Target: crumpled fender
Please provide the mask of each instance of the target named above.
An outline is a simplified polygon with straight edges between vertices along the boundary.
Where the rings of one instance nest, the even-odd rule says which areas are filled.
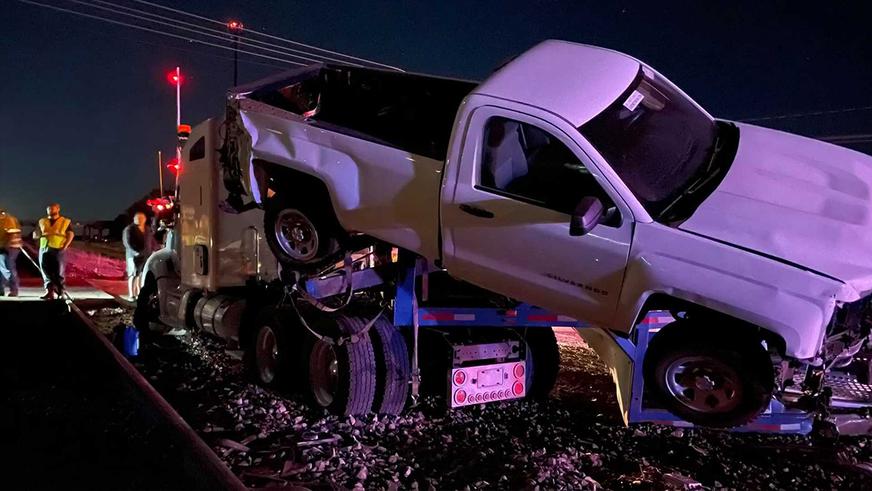
[[[627,332],[632,330],[648,298],[655,293],[662,293],[728,315],[777,334],[785,341],[787,355],[799,359],[810,359],[818,354],[829,322],[837,303],[855,298],[857,293],[842,282],[784,262],[656,223],[637,224],[624,284],[614,323],[615,329]]]
[[[264,189],[258,189],[258,184],[266,181],[254,161],[261,160],[311,175],[325,184],[338,222],[348,231],[361,232],[432,259],[439,258],[439,199],[443,162],[409,153],[400,149],[370,140],[347,129],[333,130],[314,124],[307,124],[299,117],[251,100],[241,100],[239,112],[241,123],[251,143],[240,146],[248,152],[239,159],[247,168],[248,189],[255,201],[263,202]]]

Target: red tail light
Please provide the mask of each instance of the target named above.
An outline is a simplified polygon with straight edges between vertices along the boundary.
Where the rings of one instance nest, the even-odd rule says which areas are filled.
[[[524,387],[523,383],[519,382],[515,382],[512,389],[514,395],[516,396],[520,396],[524,391]]]

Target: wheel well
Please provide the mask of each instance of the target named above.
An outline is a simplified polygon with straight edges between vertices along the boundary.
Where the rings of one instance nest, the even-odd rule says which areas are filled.
[[[669,311],[674,318],[682,314],[690,319],[697,318],[706,318],[722,323],[726,321],[730,323],[732,329],[745,334],[758,337],[765,342],[768,348],[784,357],[786,350],[786,342],[780,335],[761,327],[708,307],[664,294],[654,294],[647,299],[638,316],[634,325],[638,325],[651,311]]]
[[[277,192],[281,189],[303,189],[309,196],[324,200],[324,204],[329,204],[332,210],[332,204],[327,186],[321,179],[307,173],[259,159],[255,159],[253,163],[259,171],[258,183],[263,201],[268,195],[268,189]]]

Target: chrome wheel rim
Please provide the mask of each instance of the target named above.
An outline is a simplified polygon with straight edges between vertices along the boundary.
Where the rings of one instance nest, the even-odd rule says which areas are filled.
[[[294,209],[286,209],[279,214],[275,222],[274,235],[283,252],[295,260],[302,262],[310,261],[316,257],[319,244],[319,238],[314,224],[302,213]]]
[[[258,333],[256,344],[256,360],[259,378],[263,383],[270,383],[275,379],[279,358],[279,353],[277,340],[274,332],[270,326],[263,326]]]
[[[338,359],[332,346],[319,340],[313,348],[310,363],[310,380],[313,394],[317,402],[322,406],[326,407],[332,404],[335,398],[339,383],[339,368]]]
[[[667,368],[664,375],[667,389],[672,396],[683,405],[692,410],[703,413],[722,413],[734,409],[739,403],[742,397],[742,389],[738,374],[733,368],[722,362],[712,358],[700,356],[686,356],[674,360]]]

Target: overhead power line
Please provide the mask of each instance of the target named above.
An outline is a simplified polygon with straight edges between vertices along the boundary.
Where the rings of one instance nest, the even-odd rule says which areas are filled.
[[[852,112],[872,110],[872,105],[868,106],[862,106],[839,109],[800,113],[787,114],[762,117],[739,119],[739,121],[746,122],[764,121],[771,120],[790,119],[815,116],[839,114]]]
[[[359,66],[363,65],[345,60],[339,59],[254,39],[239,35],[231,34],[225,30],[215,29],[178,19],[121,5],[103,0],[92,0],[88,1],[76,0],[67,0],[75,3],[121,15],[132,17],[141,20],[167,26],[173,28],[195,33],[205,36],[233,42],[238,35],[238,43],[243,45],[273,53],[281,54],[316,62],[331,61],[348,65]]]
[[[278,41],[330,54],[347,58],[361,62],[371,64],[385,68],[398,71],[405,71],[397,67],[358,57],[335,51],[330,50],[288,39],[253,30],[247,30],[246,32]],[[219,25],[225,25],[225,23],[219,20],[207,17],[144,0],[131,0],[137,3],[146,5],[209,22]]]
[[[76,4],[109,12],[157,24],[207,37],[224,41],[233,41],[233,36],[228,33],[211,29],[198,27],[194,28],[185,27],[161,20],[152,19],[141,15],[125,12],[115,8],[97,5],[87,1],[79,0],[66,0]],[[237,42],[241,45],[279,55],[292,57],[311,62],[319,63],[325,61],[324,59],[290,53],[266,47],[259,46],[240,38]],[[219,33],[219,35],[203,32],[203,29]],[[109,2],[100,2],[123,8]],[[334,61],[343,62],[340,60],[332,60]],[[362,66],[358,64],[353,64],[356,66]]]
[[[154,46],[166,49],[190,53],[201,56],[229,61],[234,61],[234,58],[230,56],[224,56],[202,49],[191,49],[160,42],[149,39],[147,40],[124,36],[123,38],[132,42],[147,45]],[[242,58],[236,60],[241,63],[266,67],[282,71],[288,68],[276,64]],[[91,31],[100,34],[105,34],[105,32]]]
[[[235,51],[253,56],[269,59],[298,66],[305,66],[305,63],[290,60],[239,49],[235,49],[231,47],[180,35],[164,32],[159,30],[98,16],[56,6],[46,4],[30,0],[18,0],[19,2],[92,19],[113,24],[149,32],[160,35],[184,40],[189,42],[231,51]]]
[[[828,141],[856,140],[872,140],[872,134],[847,134],[845,135],[837,135],[823,136],[817,138]]]
[[[815,138],[820,140],[835,144],[846,145],[872,143],[872,134],[860,134],[856,135],[823,136]]]

